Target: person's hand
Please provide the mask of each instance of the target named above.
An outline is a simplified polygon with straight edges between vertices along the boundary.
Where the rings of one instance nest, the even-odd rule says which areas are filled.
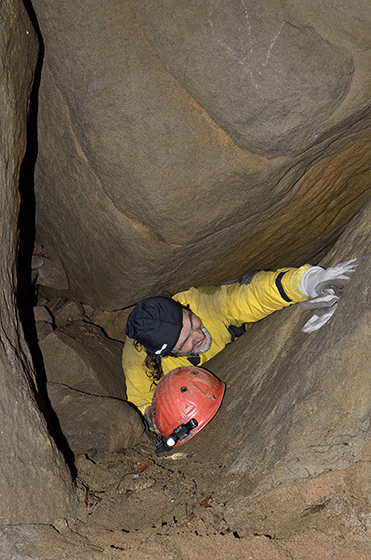
[[[337,303],[331,307],[324,307],[317,309],[313,315],[305,324],[302,328],[301,331],[305,333],[311,333],[318,330],[328,322],[335,312],[337,307]]]
[[[343,289],[350,279],[351,275],[355,272],[358,265],[355,258],[348,261],[336,265],[327,269],[316,266],[309,269],[304,273],[301,280],[300,289],[310,298],[316,298],[319,296],[325,296],[329,294],[328,290],[332,290],[335,292]]]
[[[358,265],[355,258],[351,260],[341,263],[327,269],[320,267],[312,267],[305,272],[302,278],[300,288],[310,299],[300,304],[302,309],[313,309],[317,310],[303,328],[301,332],[310,333],[319,329],[328,322],[335,312],[341,291],[349,281],[351,276],[355,271]]]

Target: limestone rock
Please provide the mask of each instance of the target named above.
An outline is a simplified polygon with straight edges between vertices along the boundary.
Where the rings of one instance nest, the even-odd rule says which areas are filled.
[[[69,300],[66,298],[57,297],[49,298],[49,299],[43,296],[41,296],[42,302],[43,300],[45,307],[46,305],[50,313],[54,316],[61,308],[67,304]]]
[[[100,328],[83,320],[79,320],[66,325],[50,334],[40,342],[40,348],[43,358],[47,381],[64,384],[71,388],[95,395],[109,396],[126,400],[126,386],[121,364],[121,359],[123,344],[106,337]]]
[[[40,341],[54,331],[54,323],[53,318],[50,312],[46,306],[38,305],[33,308],[37,340]]]
[[[135,0],[133,4],[136,15],[145,35],[168,70],[189,93],[239,146],[269,157],[290,154],[300,154],[315,138],[315,132],[334,112],[342,103],[349,89],[355,68],[349,51],[336,49],[337,37],[330,44],[311,27],[304,27],[303,20],[295,25],[286,8],[272,1],[263,8],[259,2],[234,2],[219,0],[207,9],[201,0],[169,12],[169,3],[163,0],[150,7],[144,0]],[[370,10],[366,10],[365,21],[371,21]]]
[[[93,450],[99,454],[108,452],[121,451],[137,444],[144,432],[145,427],[139,413],[126,402],[114,398],[91,395],[78,391],[57,383],[48,383],[47,390],[52,407],[58,418],[62,432],[65,437],[70,448],[75,456]]]
[[[370,516],[368,512],[371,470],[369,461],[356,463],[344,470],[327,471],[315,478],[308,477],[288,484],[283,484],[256,498],[242,496],[235,502],[228,518],[241,537],[257,534],[274,535],[281,543],[285,542],[285,548],[290,550],[293,558],[310,558],[309,550],[312,550],[312,557],[324,558],[337,556],[334,552],[339,546],[327,539],[323,542],[324,550],[320,553],[319,534],[329,535],[338,534],[336,541],[342,541],[349,551],[345,556],[357,558],[357,552],[359,557],[366,560],[370,554],[370,541],[368,531]],[[308,550],[306,554],[298,551],[306,546]],[[248,507],[250,515],[242,516]],[[338,548],[338,558],[343,557]]]
[[[22,1],[10,0],[0,3],[0,119],[1,123],[0,158],[0,207],[1,211],[0,278],[1,287],[0,296],[1,319],[0,330],[0,399],[1,403],[0,516],[0,524],[51,523],[58,517],[72,515],[76,512],[75,496],[72,485],[70,473],[49,434],[48,427],[39,407],[42,400],[38,387],[29,349],[26,344],[16,305],[16,295],[21,296],[16,278],[19,216],[20,203],[19,196],[21,164],[25,156],[30,97],[38,53],[37,38]],[[31,188],[32,179],[27,177],[27,190]]]
[[[128,317],[133,309],[132,307],[126,309],[113,312],[94,310],[89,314],[89,319],[95,324],[99,325],[106,333],[110,338],[124,342],[126,335],[125,330]]]
[[[51,323],[53,322],[53,318],[50,312],[46,306],[42,305],[38,305],[33,308],[34,314],[34,318],[36,323],[40,321],[43,321]]]
[[[66,557],[84,560],[101,560],[102,556],[102,551],[92,544],[91,545],[84,539],[77,535],[69,534],[67,538],[62,532],[50,525],[38,525],[30,523],[29,524],[0,526],[0,549],[1,557],[5,560],[11,560],[16,558],[24,560],[29,560],[37,558],[48,558],[53,557],[57,560],[62,560],[62,554]],[[64,522],[67,528],[65,519]]]
[[[230,457],[230,473],[249,476],[256,492],[262,492],[264,488],[275,487],[285,482],[316,476],[330,469],[346,469],[368,455],[370,436],[371,347],[369,343],[370,307],[371,240],[370,227],[371,207],[369,203],[349,225],[323,263],[326,266],[355,257],[359,258],[359,266],[351,281],[342,293],[336,312],[330,322],[312,335],[303,334],[300,329],[310,316],[310,311],[303,312],[298,305],[278,312],[252,327],[247,333],[206,365],[228,384],[224,403],[215,420],[206,427],[204,433],[190,442],[190,448],[205,445],[202,437],[207,437],[210,454],[216,461],[220,453]]]
[[[51,322],[45,321],[42,320],[35,323],[36,333],[38,342],[42,340],[54,331],[54,328]]]
[[[54,317],[55,323],[57,327],[63,327],[67,323],[73,320],[84,315],[84,311],[82,305],[78,302],[71,300],[67,302],[54,313]]]
[[[193,285],[219,283],[254,269],[300,264],[319,258],[335,240],[369,198],[370,168],[370,38],[371,5],[365,0],[341,10],[332,4],[295,2],[265,3],[218,0],[209,5],[199,0],[181,7],[175,0],[158,2],[153,6],[139,0],[101,5],[62,0],[57,3],[33,0],[45,47],[39,111],[39,150],[36,173],[37,238],[58,274],[37,280],[51,289],[96,308],[112,311],[130,306],[145,296],[181,290]]]

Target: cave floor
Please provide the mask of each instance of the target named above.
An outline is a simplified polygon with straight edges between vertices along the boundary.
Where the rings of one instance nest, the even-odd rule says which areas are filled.
[[[187,446],[181,447],[168,454],[156,455],[153,444],[149,439],[121,453],[110,453],[97,457],[93,452],[78,456],[76,460],[77,475],[76,482],[81,509],[80,517],[58,521],[52,529],[58,533],[57,551],[53,539],[45,538],[42,558],[85,560],[89,559],[127,559],[160,558],[164,560],[202,560],[230,558],[234,560],[307,560],[315,558],[345,560],[371,560],[371,548],[367,512],[356,512],[357,495],[346,498],[346,508],[338,493],[330,501],[332,506],[326,509],[326,503],[294,516],[290,527],[267,533],[247,529],[249,516],[255,519],[260,505],[239,508],[238,496],[247,496],[252,492],[251,481],[228,473],[227,461],[214,464],[187,450]],[[270,524],[279,526],[281,514],[278,507],[270,512]],[[281,497],[285,503],[285,492]]]
[[[78,457],[76,461],[78,472],[77,483],[80,499],[85,505],[84,514],[81,518],[68,521],[69,529],[83,537],[106,553],[110,551],[112,558],[126,558],[125,553],[131,558],[143,558],[150,557],[161,549],[161,558],[201,558],[198,541],[218,537],[220,542],[213,558],[231,557],[231,546],[242,550],[239,535],[227,521],[229,491],[225,476],[227,467],[223,464],[209,465],[200,462],[182,447],[170,454],[156,454],[150,440],[122,453],[109,453],[101,457],[87,454]],[[167,551],[168,540],[178,542],[176,551],[172,545]],[[210,553],[205,549],[205,558],[210,558]],[[179,550],[179,546],[186,547],[186,551]],[[233,485],[235,477],[230,478]]]

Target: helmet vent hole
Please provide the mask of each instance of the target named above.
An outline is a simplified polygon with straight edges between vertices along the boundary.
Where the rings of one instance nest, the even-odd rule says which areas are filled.
[[[215,401],[216,399],[216,395],[213,395],[213,397],[212,397]]]
[[[193,370],[192,373],[194,375],[198,375],[198,372]]]
[[[183,393],[187,392],[188,388],[186,386],[182,386],[180,389],[181,392]]]

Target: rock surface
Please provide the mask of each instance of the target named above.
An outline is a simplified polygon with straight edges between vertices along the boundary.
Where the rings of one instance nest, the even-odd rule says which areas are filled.
[[[0,263],[0,306],[1,310],[0,333],[0,373],[1,428],[0,493],[1,497],[0,514],[0,524],[50,523],[60,516],[76,513],[75,499],[69,471],[49,434],[48,427],[39,407],[42,400],[37,384],[36,375],[26,343],[16,306],[17,281],[16,272],[18,243],[19,185],[21,164],[25,154],[30,95],[38,52],[37,38],[22,2],[15,0],[10,0],[0,4],[0,110],[2,129],[0,143],[0,208],[1,224]]]
[[[312,336],[299,331],[310,314],[295,306],[262,321],[207,365],[229,385],[223,406],[215,419],[177,454],[156,458],[152,446],[135,450],[137,462],[150,458],[153,471],[134,473],[130,455],[109,453],[95,461],[83,455],[78,463],[77,487],[82,506],[78,516],[70,474],[49,433],[42,395],[16,310],[16,260],[20,165],[25,152],[28,106],[38,45],[22,3],[12,0],[0,8],[0,90],[3,131],[0,150],[2,228],[0,357],[2,382],[0,553],[3,558],[107,558],[180,557],[186,560],[233,557],[286,560],[345,558],[367,560],[371,557],[370,482],[370,289],[371,249],[369,191],[370,6],[368,2],[337,3],[336,8],[319,2],[262,5],[242,2],[194,3],[186,9],[160,1],[149,10],[144,2],[97,4],[33,0],[46,46],[40,101],[40,150],[37,174],[38,232],[41,241],[33,260],[33,274],[44,287],[98,308],[116,309],[149,294],[232,278],[250,268],[301,263],[333,242],[352,215],[364,206],[323,262],[328,265],[357,255],[360,265],[331,322]],[[90,430],[105,407],[96,407],[97,399],[110,403],[109,397],[76,395],[75,390],[54,386],[50,393],[75,453],[94,443]],[[103,372],[121,354],[118,344],[107,358],[94,325],[81,332],[81,321],[69,321],[85,309],[69,301],[59,316],[61,328],[48,336],[71,338],[79,370],[88,369],[77,333],[89,342],[89,358],[97,351],[91,371]],[[121,448],[119,420],[127,424],[128,404],[114,400],[97,451]],[[121,368],[118,381],[93,375],[97,393],[123,392]],[[67,407],[85,412],[92,403],[91,418],[78,433]],[[141,427],[129,412],[132,445],[141,438]],[[87,375],[70,381],[85,388]],[[55,328],[52,321],[41,319],[43,329]],[[108,325],[108,315],[98,315],[101,322]],[[70,368],[64,360],[60,372]],[[123,337],[115,324],[112,331]]]
[[[309,311],[304,312],[297,306],[285,309],[254,325],[245,335],[208,363],[208,367],[227,383],[226,397],[207,438],[206,428],[204,434],[190,442],[189,447],[200,452],[205,445],[203,436],[207,439],[209,452],[215,462],[228,455],[229,472],[249,479],[254,499],[269,488],[300,479],[317,477],[328,470],[347,469],[358,461],[369,461],[370,421],[371,410],[370,399],[370,311],[371,235],[370,231],[371,209],[370,203],[349,225],[323,263],[325,267],[357,256],[359,261],[357,271],[341,296],[336,312],[330,322],[318,331],[309,335],[299,331],[310,315]],[[269,352],[265,351],[269,339]]]
[[[0,551],[21,550],[32,558],[45,557],[52,551],[56,560],[64,558],[66,551],[77,560],[99,557],[141,559],[144,555],[165,558],[178,557],[186,560],[231,558],[293,560],[331,559],[368,560],[371,556],[370,479],[370,416],[369,281],[371,262],[371,207],[369,203],[349,225],[323,263],[327,266],[354,256],[359,258],[359,268],[342,295],[335,314],[329,323],[316,333],[307,336],[299,330],[311,313],[296,306],[278,312],[257,324],[210,362],[207,367],[228,383],[225,399],[216,417],[197,436],[173,453],[156,455],[152,443],[138,443],[124,454],[109,453],[96,459],[83,454],[77,461],[79,496],[86,504],[85,515],[57,521],[54,527],[3,527],[0,533]],[[148,469],[139,469],[146,461]]]
[[[126,402],[126,388],[121,362],[123,343],[109,338],[100,326],[92,323],[84,314],[84,310],[80,303],[56,298],[49,301],[41,299],[42,305],[37,305],[33,309],[43,367],[47,382],[47,392],[52,411],[52,417],[58,427],[55,437],[67,456],[71,460],[79,454],[93,452],[99,454],[123,450],[138,443],[144,433],[145,427],[141,417],[135,409]],[[108,313],[90,313],[105,322],[111,316],[112,327],[108,331],[116,331],[118,318],[123,316],[122,312]],[[125,321],[121,322],[121,330],[125,328]]]
[[[57,416],[62,431],[72,452],[76,456],[89,452],[99,455],[110,452],[121,451],[134,446],[139,442],[144,432],[145,427],[143,422],[135,409],[131,407],[128,403],[118,399],[86,394],[57,383],[47,383],[47,391],[52,407]]]
[[[41,266],[38,282],[97,309],[116,310],[133,304],[143,297],[236,278],[247,270],[299,264],[314,258],[336,240],[348,221],[370,199],[370,37],[371,5],[365,0],[345,6],[306,2],[266,3],[219,0],[207,3],[197,0],[191,5],[160,1],[154,6],[140,0],[91,6],[89,2],[32,0],[45,46],[39,113],[39,151],[36,176],[37,234],[44,262],[53,262],[44,275]]]
[[[78,560],[98,559],[108,560],[121,559],[140,560],[144,557],[158,557],[167,560],[207,560],[211,557],[220,560],[227,558],[249,560],[310,560],[319,558],[325,560],[369,560],[371,550],[369,500],[370,461],[360,462],[344,470],[329,472],[319,476],[289,483],[264,494],[249,507],[232,502],[237,485],[241,491],[240,476],[226,476],[223,463],[213,464],[208,458],[179,453],[172,456],[157,456],[142,446],[123,454],[110,454],[101,458],[79,457],[78,483],[86,502],[85,514],[78,519],[61,519],[55,522],[54,527],[29,525],[0,527],[0,552],[5,560],[10,560],[15,557],[41,559],[52,557],[56,560],[71,558]],[[134,472],[146,456],[148,468],[133,477]],[[240,528],[244,519],[245,529]]]
[[[107,338],[99,327],[84,320],[70,322],[51,333],[40,341],[40,348],[44,364],[46,377],[49,382],[60,383],[72,388],[92,395],[111,396],[119,399],[126,400],[126,391],[125,380],[122,369],[121,359],[123,344],[118,341]]]

